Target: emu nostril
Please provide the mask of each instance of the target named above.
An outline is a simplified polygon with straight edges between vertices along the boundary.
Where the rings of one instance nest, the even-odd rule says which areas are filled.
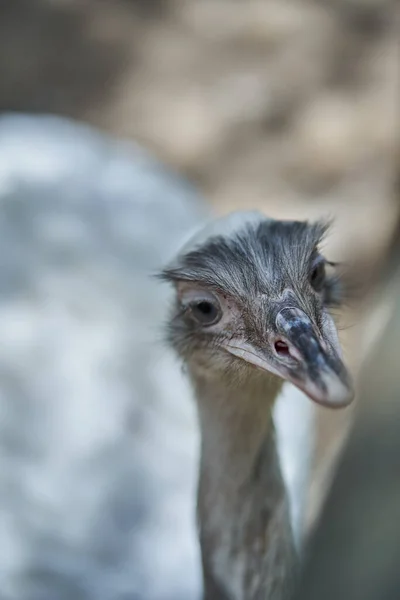
[[[289,345],[284,342],[278,339],[275,343],[275,351],[276,351],[278,355],[285,357],[290,356]]]

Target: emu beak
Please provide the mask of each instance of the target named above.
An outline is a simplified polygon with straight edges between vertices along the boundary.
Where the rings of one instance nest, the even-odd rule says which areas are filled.
[[[326,315],[322,335],[317,329],[305,312],[297,308],[291,307],[286,307],[279,312],[276,318],[276,326],[279,338],[275,343],[275,348],[278,364],[276,368],[280,375],[298,387],[313,400],[319,404],[333,408],[338,408],[346,406],[351,402],[354,396],[351,378],[340,356],[340,348],[335,326],[330,316]]]

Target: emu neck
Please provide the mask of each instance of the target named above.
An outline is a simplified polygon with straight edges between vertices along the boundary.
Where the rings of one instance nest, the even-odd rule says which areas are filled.
[[[197,398],[202,437],[200,477],[198,495],[198,512],[205,587],[204,600],[283,600],[288,598],[295,561],[295,553],[284,484],[281,475],[272,418],[272,408],[281,386],[279,378],[253,372],[248,377],[235,380],[215,378],[209,375],[192,372]]]

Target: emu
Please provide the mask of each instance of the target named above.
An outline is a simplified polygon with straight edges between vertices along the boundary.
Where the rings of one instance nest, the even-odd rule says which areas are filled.
[[[198,515],[206,600],[285,600],[290,597],[296,580],[297,558],[285,486],[282,476],[276,447],[272,410],[285,378],[306,393],[315,402],[336,408],[348,405],[353,396],[350,376],[342,361],[336,329],[327,309],[338,300],[337,278],[326,273],[327,262],[318,249],[327,227],[320,223],[274,221],[255,213],[237,212],[212,223],[189,241],[179,255],[160,275],[175,285],[176,299],[168,326],[168,340],[186,365],[196,395],[201,433],[201,454],[198,493]]]

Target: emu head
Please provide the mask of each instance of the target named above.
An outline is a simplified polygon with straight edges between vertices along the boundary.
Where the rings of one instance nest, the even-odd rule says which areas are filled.
[[[174,261],[162,272],[162,278],[174,283],[176,290],[176,301],[169,327],[169,339],[179,354],[194,369],[201,369],[204,375],[235,378],[237,374],[255,376],[255,370],[290,381],[318,403],[332,407],[346,406],[352,399],[353,394],[350,376],[342,361],[337,332],[328,308],[339,303],[339,280],[335,274],[327,274],[331,265],[320,252],[319,245],[327,229],[326,224],[291,221],[277,221],[269,219],[258,213],[239,212],[220,219],[207,226],[189,241]]]

